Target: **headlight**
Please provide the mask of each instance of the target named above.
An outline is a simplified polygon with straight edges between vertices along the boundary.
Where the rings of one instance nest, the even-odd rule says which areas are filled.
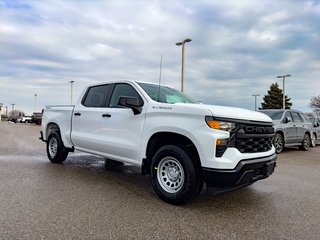
[[[212,116],[206,116],[205,119],[206,122],[209,127],[214,129],[226,131],[231,132],[232,129],[235,128],[235,123],[232,122],[222,121],[215,120]]]

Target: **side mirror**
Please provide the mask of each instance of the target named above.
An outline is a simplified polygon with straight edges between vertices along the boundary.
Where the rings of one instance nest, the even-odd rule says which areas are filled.
[[[142,112],[142,108],[143,104],[139,98],[135,97],[131,97],[121,96],[119,99],[118,104],[119,106],[123,106],[126,107],[131,108],[134,114],[135,115],[140,114]]]
[[[291,117],[287,116],[284,121],[286,123],[292,122],[292,121]]]

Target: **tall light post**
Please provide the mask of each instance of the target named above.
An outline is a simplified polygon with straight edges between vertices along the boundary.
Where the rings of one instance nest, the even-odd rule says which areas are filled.
[[[290,74],[286,74],[288,75],[277,76],[277,78],[282,78],[283,80],[283,110],[285,110],[285,78],[287,77],[291,77],[291,75]]]
[[[14,109],[15,104],[11,104],[12,106],[12,112]]]
[[[5,106],[6,110],[6,117],[8,117],[8,106]]]
[[[2,111],[3,103],[0,103],[0,123],[1,121],[1,115]]]
[[[34,112],[36,112],[37,106],[37,94],[34,94],[35,99],[34,100],[34,104],[35,108],[34,106]]]
[[[71,81],[69,82],[71,86],[71,90],[70,88],[71,92],[71,104],[72,106],[73,98],[73,85],[74,81]]]
[[[183,41],[179,42],[176,43],[177,46],[182,46],[182,60],[181,75],[181,92],[183,92],[184,88],[184,49],[185,43],[190,42],[193,40],[189,38],[184,39]]]
[[[255,98],[255,111],[257,111],[257,97],[261,95],[258,94],[253,94],[252,96],[256,97]]]

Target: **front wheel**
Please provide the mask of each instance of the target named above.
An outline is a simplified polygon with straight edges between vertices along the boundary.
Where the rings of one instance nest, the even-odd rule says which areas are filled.
[[[55,132],[53,132],[49,134],[47,141],[47,146],[46,151],[47,149],[47,155],[49,159],[52,163],[60,163],[64,162],[68,155],[68,152],[64,146],[59,133]]]
[[[301,150],[308,151],[309,148],[311,144],[311,140],[309,134],[305,133],[302,143],[301,147],[300,148]]]
[[[281,134],[280,133],[276,133],[276,134],[274,138],[274,145],[276,153],[278,154],[282,152],[284,147],[284,140]]]
[[[202,181],[199,172],[196,168],[196,166],[187,150],[183,146],[167,145],[160,148],[155,154],[152,159],[151,168],[151,179],[154,190],[160,198],[166,202],[177,205],[185,203],[195,198],[199,193],[202,187]]]

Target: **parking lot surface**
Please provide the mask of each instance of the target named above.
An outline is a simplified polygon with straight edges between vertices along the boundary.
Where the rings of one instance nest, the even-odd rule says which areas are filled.
[[[1,122],[0,130],[0,239],[319,239],[320,214],[320,145],[305,152],[294,148],[286,150],[278,156],[277,168],[272,176],[245,188],[217,195],[207,193],[205,188],[196,200],[184,206],[173,206],[161,201],[153,191],[149,178],[141,175],[138,167],[126,165],[121,167],[109,166],[102,158],[77,152],[71,153],[65,163],[60,165],[50,163],[46,157],[45,144],[38,139],[40,127],[26,124],[11,124]]]

